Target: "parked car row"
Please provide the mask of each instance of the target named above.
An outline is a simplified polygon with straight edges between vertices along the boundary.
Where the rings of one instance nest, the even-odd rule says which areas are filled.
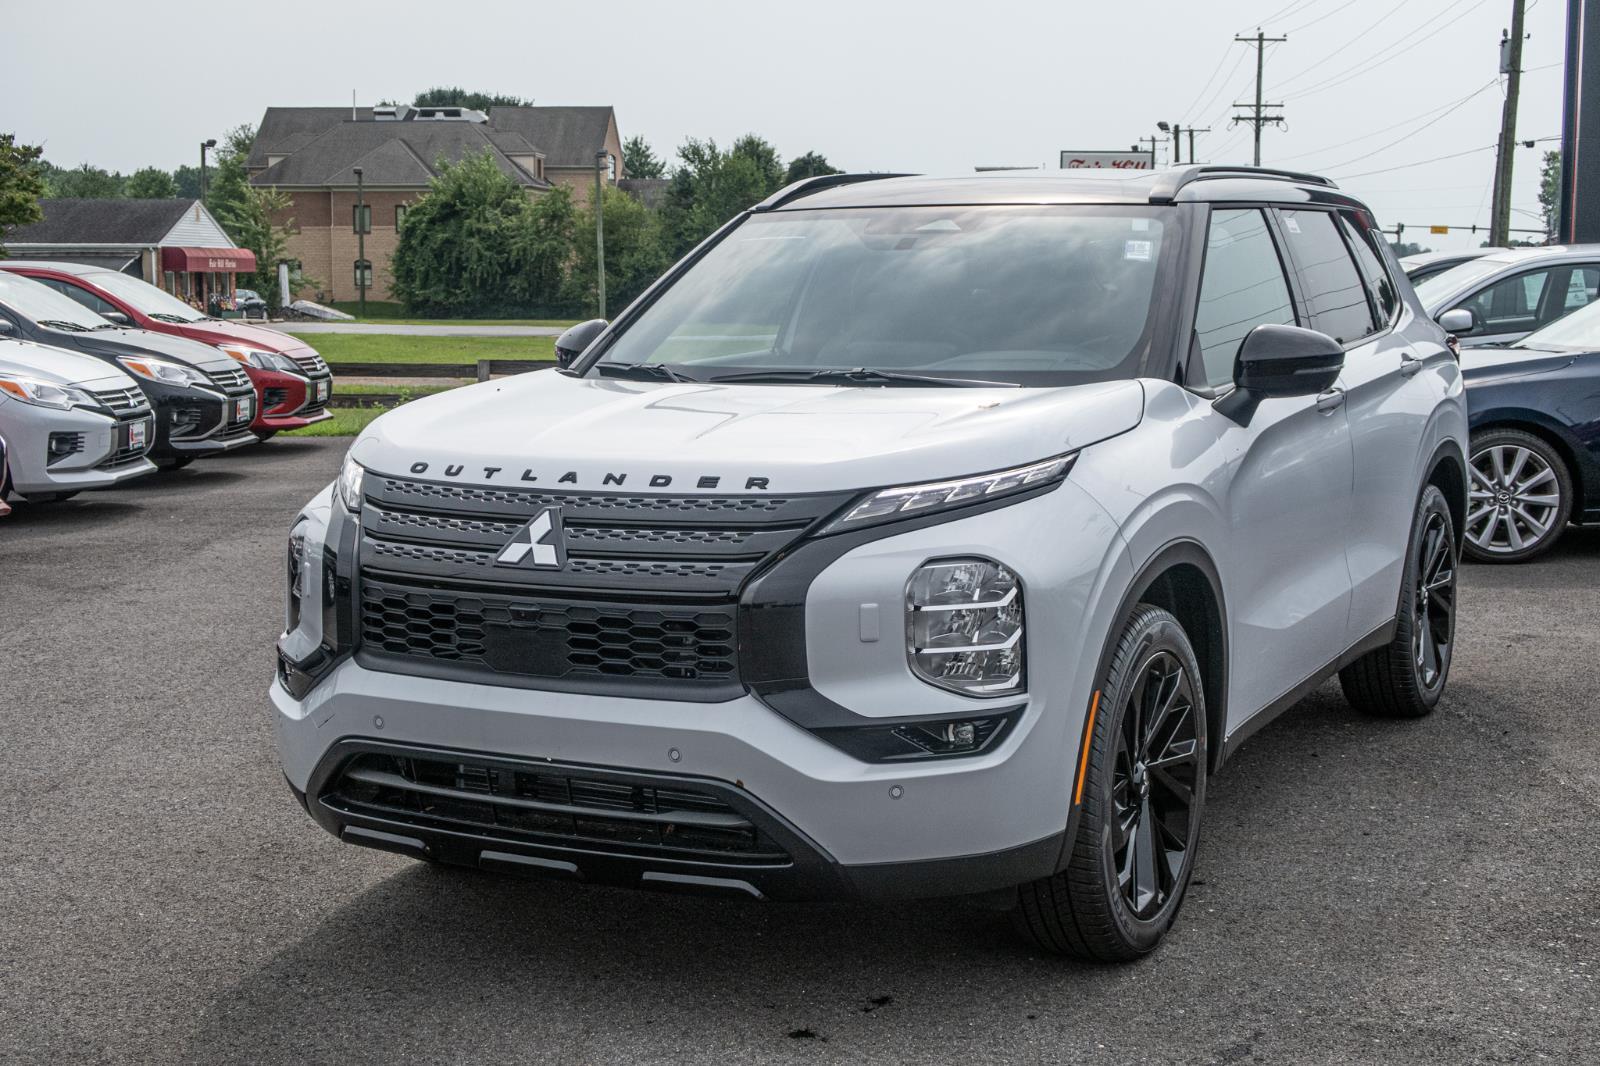
[[[153,285],[114,271],[80,264],[21,261],[0,263],[0,436],[6,437],[9,483],[4,489],[31,502],[58,500],[88,489],[108,488],[135,477],[259,443],[280,431],[308,426],[331,417],[332,379],[325,360],[294,337],[258,327],[204,317]]]

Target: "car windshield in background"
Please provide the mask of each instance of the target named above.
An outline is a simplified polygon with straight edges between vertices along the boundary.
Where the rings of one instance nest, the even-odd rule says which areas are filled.
[[[870,370],[877,375],[855,375],[859,384],[937,384],[912,376],[1053,386],[1138,376],[1150,343],[1155,294],[1164,291],[1177,227],[1174,208],[996,205],[791,211],[754,215],[725,238],[623,331],[601,358],[599,373],[619,373],[619,365],[665,364],[686,379],[760,381],[769,370],[773,381],[836,383],[850,380],[834,371]]]
[[[1551,324],[1525,337],[1517,346],[1528,348],[1553,348],[1581,350],[1600,350],[1600,302],[1596,302],[1573,312]]]
[[[143,314],[184,322],[200,321],[204,317],[193,308],[155,286],[124,274],[107,271],[88,275],[85,280],[117,297]]]
[[[0,270],[0,302],[30,321],[73,331],[113,328],[107,320],[70,298],[50,287],[30,278]]]
[[[1504,263],[1490,260],[1478,259],[1461,264],[1426,278],[1415,286],[1419,299],[1425,308],[1433,308],[1435,304],[1463,286],[1496,273],[1505,267]]]

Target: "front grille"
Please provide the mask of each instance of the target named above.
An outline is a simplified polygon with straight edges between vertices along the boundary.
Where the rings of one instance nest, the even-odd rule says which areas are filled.
[[[319,375],[327,373],[329,369],[328,365],[322,357],[314,352],[303,352],[299,353],[290,353],[289,357],[308,375]]]
[[[607,772],[443,755],[418,756],[364,753],[347,763],[319,798],[324,805],[347,816],[362,816],[423,828],[536,845],[573,847],[633,856],[771,865],[791,862],[785,850],[713,790],[686,783]]]
[[[369,651],[476,668],[496,674],[561,681],[618,678],[657,682],[727,682],[735,676],[735,618],[733,608],[658,607],[559,601],[489,593],[471,594],[391,585],[368,577],[362,582],[360,622],[363,645]]]
[[[148,406],[143,392],[135,385],[128,388],[93,390],[92,394],[96,400],[120,418],[126,415],[141,412]]]
[[[113,470],[128,466],[142,461],[149,449],[149,443],[144,445],[124,447],[113,452],[104,460],[97,465],[99,470]]]
[[[248,375],[244,370],[236,368],[215,369],[203,371],[212,382],[229,394],[242,393],[250,388],[250,383]]]

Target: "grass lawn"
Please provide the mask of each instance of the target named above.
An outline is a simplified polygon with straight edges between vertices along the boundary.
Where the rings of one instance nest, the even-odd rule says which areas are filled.
[[[425,386],[378,383],[345,383],[341,382],[336,385],[336,393],[344,395],[386,395],[403,394],[412,398],[439,393],[458,387],[452,384],[430,385]]]
[[[548,326],[564,328],[575,324],[577,320],[541,319],[467,319],[445,318],[433,319],[408,316],[399,303],[368,300],[366,316],[360,315],[358,302],[337,302],[326,305],[356,317],[358,322],[412,325],[517,325]]]
[[[333,418],[303,429],[284,432],[283,436],[318,437],[352,437],[358,434],[377,416],[384,413],[386,409],[376,408],[335,408]]]
[[[473,363],[481,359],[554,360],[554,337],[415,336],[326,333],[307,338],[330,364],[345,362],[426,363]]]

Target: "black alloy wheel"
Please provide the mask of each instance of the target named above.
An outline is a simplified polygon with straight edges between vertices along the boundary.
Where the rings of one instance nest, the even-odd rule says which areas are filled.
[[[1414,660],[1418,683],[1425,691],[1440,688],[1448,673],[1453,647],[1456,598],[1456,554],[1446,516],[1435,513],[1429,516],[1419,543],[1415,548],[1418,579],[1415,583],[1412,606]]]

